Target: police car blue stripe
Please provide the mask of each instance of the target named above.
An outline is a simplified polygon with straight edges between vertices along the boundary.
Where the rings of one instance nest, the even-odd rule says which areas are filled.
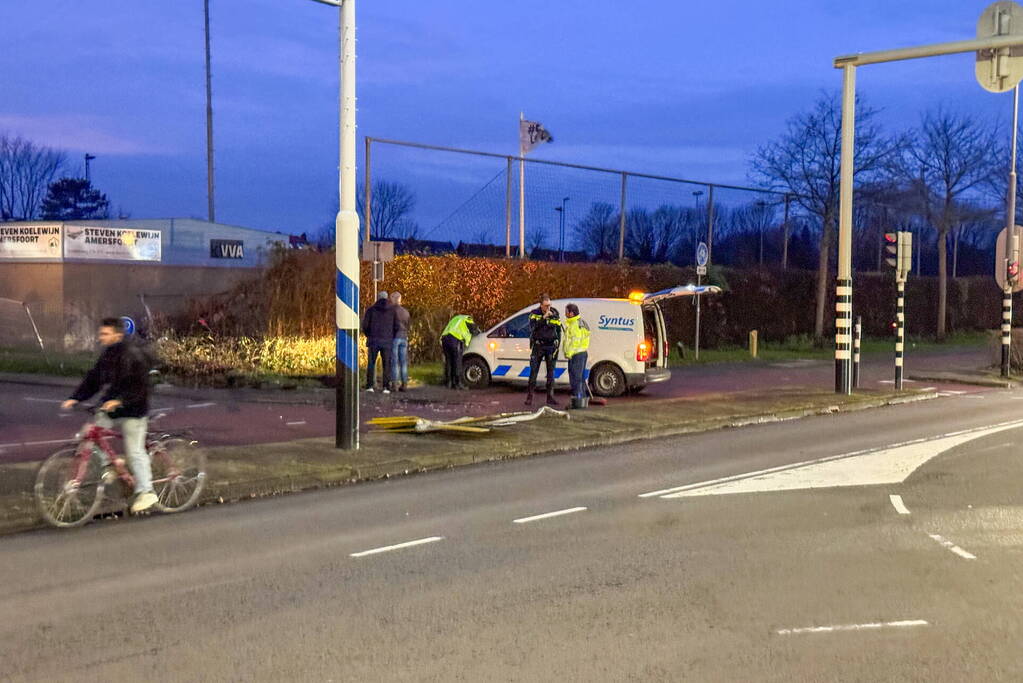
[[[500,377],[506,376],[512,366],[508,365],[500,365],[495,368],[492,374],[493,376]]]
[[[519,372],[518,377],[523,378],[528,378],[528,377],[530,373],[530,369],[528,365],[525,367]]]
[[[555,368],[554,375],[556,379],[560,378],[566,371],[566,368]]]

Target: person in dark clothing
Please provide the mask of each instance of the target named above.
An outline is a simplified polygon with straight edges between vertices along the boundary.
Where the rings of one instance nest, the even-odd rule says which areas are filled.
[[[378,300],[364,313],[362,328],[363,334],[367,337],[368,357],[366,376],[366,391],[370,392],[374,391],[375,384],[376,362],[378,354],[382,359],[382,391],[386,394],[390,393],[392,350],[394,335],[394,308],[389,302],[387,292],[380,292]]]
[[[150,459],[145,447],[145,441],[148,424],[149,396],[149,362],[145,353],[132,341],[125,338],[123,323],[119,318],[105,318],[98,329],[98,339],[104,350],[94,366],[71,396],[61,405],[66,411],[79,402],[90,398],[104,388],[100,409],[94,422],[102,427],[122,432],[124,452],[135,481],[135,497],[130,510],[135,513],[146,511],[158,501],[153,490]]]
[[[547,404],[553,406],[559,405],[554,397],[555,364],[561,336],[561,321],[557,310],[551,306],[550,298],[546,293],[540,296],[540,306],[532,311],[529,316],[530,334],[530,368],[525,405],[532,405],[536,380],[541,362],[545,362],[547,374],[546,381]]]
[[[401,305],[403,295],[399,292],[391,292],[390,300],[394,310],[394,336],[392,344],[392,373],[391,378],[392,386],[403,392],[407,390],[408,380],[408,335],[410,323],[410,315],[408,310]]]

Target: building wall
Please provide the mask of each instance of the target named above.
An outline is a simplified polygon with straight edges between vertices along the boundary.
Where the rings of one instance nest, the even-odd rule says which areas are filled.
[[[30,322],[20,302],[27,303],[41,336],[52,343],[63,338],[63,286],[62,263],[27,263],[5,262],[0,264],[0,298],[10,301],[0,301],[0,347],[35,347],[37,343]]]

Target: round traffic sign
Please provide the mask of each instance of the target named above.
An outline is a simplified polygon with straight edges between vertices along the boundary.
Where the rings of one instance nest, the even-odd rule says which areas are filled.
[[[1013,89],[1023,77],[1023,49],[1015,46],[1010,48],[978,50],[976,54],[975,72],[978,83],[985,89],[991,92],[1000,93]],[[988,6],[983,12],[977,24],[977,38],[982,39],[1005,35],[1023,35],[1023,7],[1010,0],[1000,0]]]
[[[708,250],[707,246],[704,242],[700,242],[697,247],[696,254],[696,264],[699,266],[706,266],[708,261]]]
[[[135,333],[136,327],[135,321],[130,317],[126,316],[122,316],[121,319],[124,327],[124,331],[125,335],[132,335]]]

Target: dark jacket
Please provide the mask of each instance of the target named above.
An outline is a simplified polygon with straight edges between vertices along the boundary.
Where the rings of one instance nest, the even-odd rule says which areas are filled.
[[[112,418],[130,417],[137,418],[146,416],[149,409],[149,368],[150,364],[142,350],[134,342],[127,340],[106,347],[94,366],[88,373],[70,398],[80,401],[88,400],[106,385],[106,390],[101,396],[102,401],[121,400],[122,406],[111,413]]]
[[[530,333],[530,345],[555,345],[559,342],[561,335],[561,322],[557,310],[552,306],[549,310],[549,315],[545,320],[542,308],[538,307],[531,312],[529,317]]]
[[[400,305],[394,305],[394,338],[404,339],[408,339],[408,334],[410,322],[410,315],[407,309]]]
[[[395,321],[394,306],[385,298],[381,298],[366,311],[363,317],[362,330],[369,343],[383,345],[390,344],[395,335]]]

